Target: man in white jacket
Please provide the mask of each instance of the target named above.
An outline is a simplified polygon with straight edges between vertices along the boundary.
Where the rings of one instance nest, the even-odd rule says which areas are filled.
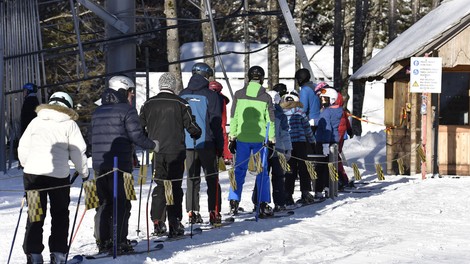
[[[68,245],[67,241],[69,224],[70,182],[70,169],[68,161],[71,159],[83,180],[87,180],[89,173],[87,165],[86,144],[76,122],[78,115],[73,109],[73,102],[70,96],[64,92],[56,92],[51,96],[49,104],[39,105],[36,109],[37,117],[32,120],[19,141],[18,154],[24,173],[24,184],[25,190],[39,190],[40,202],[43,212],[39,221],[33,222],[28,218],[23,247],[24,251],[27,256],[27,263],[43,263],[42,252],[44,248],[43,241],[43,228],[47,205],[47,196],[49,196],[51,218],[52,218],[51,234],[49,238],[49,247],[51,254],[51,263],[65,263],[65,257],[68,250]]]

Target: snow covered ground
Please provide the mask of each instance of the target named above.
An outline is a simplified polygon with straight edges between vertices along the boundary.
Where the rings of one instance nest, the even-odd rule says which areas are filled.
[[[297,209],[293,216],[255,221],[239,221],[223,228],[206,231],[189,239],[166,243],[163,250],[150,253],[130,256],[120,256],[116,259],[85,260],[84,263],[281,263],[289,262],[294,263],[470,263],[470,246],[469,242],[470,226],[469,202],[470,198],[470,177],[450,177],[421,179],[421,175],[409,176],[386,175],[384,181],[377,181],[374,164],[378,162],[385,165],[385,133],[367,133],[361,138],[354,138],[346,141],[345,153],[349,163],[357,162],[363,177],[357,186],[371,191],[367,193],[340,193],[336,199]],[[0,255],[0,263],[7,262],[14,232],[18,219],[22,196],[21,170],[13,169],[0,176],[0,247],[4,249]],[[85,214],[71,249],[70,255],[92,253],[96,251],[93,235],[93,210],[89,210]],[[146,236],[145,206],[149,185],[143,186],[141,206],[140,235],[136,236],[139,202],[134,200],[129,229],[129,238],[143,240]],[[24,209],[20,223],[10,263],[25,263],[25,256],[21,249],[27,213]],[[252,209],[250,198],[254,178],[247,175],[241,206]],[[72,223],[75,214],[80,185],[78,180],[71,190],[70,218]],[[229,180],[226,172],[220,175],[224,199],[228,197]],[[205,182],[202,182],[201,208],[206,208]],[[49,233],[50,219],[48,215],[44,232],[46,241]],[[83,214],[83,199],[79,208],[77,224]],[[147,241],[142,241],[136,248],[145,250]],[[42,256],[48,261],[49,255],[47,244]],[[223,212],[229,212],[228,202],[223,201]],[[349,177],[353,176],[352,168],[346,167]],[[203,218],[208,219],[208,212],[202,211]],[[139,196],[139,189],[136,184],[136,191]]]
[[[380,126],[369,124],[363,127],[363,136],[346,140],[344,150],[349,165],[357,163],[363,179],[357,182],[358,187],[371,191],[367,193],[340,193],[337,198],[294,210],[295,214],[289,217],[251,221],[238,221],[226,227],[206,231],[192,238],[166,244],[163,250],[131,256],[120,256],[116,259],[85,260],[84,263],[104,264],[109,263],[258,263],[423,263],[470,263],[470,191],[470,177],[450,177],[421,179],[421,175],[406,176],[385,175],[385,180],[378,182],[374,164],[380,163],[385,171],[385,134]],[[15,229],[17,225],[23,192],[22,171],[14,167],[5,174],[0,174],[0,245],[3,249],[0,254],[0,263],[7,263]],[[93,233],[94,210],[84,211],[84,201],[82,197],[77,216],[76,236],[71,247],[70,255],[95,253],[96,249]],[[133,201],[128,238],[141,241],[135,249],[146,249],[146,200],[149,189],[148,183],[142,188],[142,201]],[[372,91],[372,85],[366,91],[365,117],[379,124],[383,118],[383,106],[375,105],[383,101],[383,93],[380,89]],[[22,249],[27,213],[26,206],[21,217],[10,263],[27,263]],[[252,209],[251,199],[254,177],[247,175],[241,206],[247,209]],[[229,212],[228,195],[229,183],[227,171],[219,174],[223,197],[222,212]],[[72,225],[76,211],[81,181],[77,180],[71,189],[70,221]],[[47,241],[50,231],[50,216],[47,215],[44,231],[44,240],[46,247],[43,254],[45,260],[49,260]],[[206,184],[203,180],[201,187],[201,208],[207,208]],[[345,167],[349,177],[353,177],[352,167]],[[209,213],[203,210],[202,215],[207,222]],[[139,187],[136,182],[135,189],[139,198]],[[300,197],[300,192],[296,191],[294,199]],[[78,229],[77,225],[83,215],[83,221]],[[141,208],[139,225],[139,203]],[[141,231],[137,237],[138,226]],[[139,175],[136,169],[134,175]]]

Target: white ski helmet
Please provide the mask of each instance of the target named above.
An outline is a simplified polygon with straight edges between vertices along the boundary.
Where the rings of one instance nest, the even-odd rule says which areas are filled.
[[[282,101],[285,102],[299,102],[300,100],[298,93],[294,90],[293,90],[282,96]]]
[[[279,104],[281,100],[281,98],[278,92],[277,92],[273,90],[270,90],[266,92],[271,96],[272,100],[272,103],[275,104]]]
[[[320,92],[320,97],[329,97],[330,101],[330,105],[334,105],[338,97],[338,94],[336,90],[332,88],[322,88]]]
[[[127,90],[135,88],[135,85],[133,81],[129,78],[125,76],[120,75],[118,76],[114,76],[108,80],[108,87],[113,90],[118,91],[119,89],[123,89],[127,91]]]
[[[73,108],[73,101],[69,94],[68,94],[64,92],[56,92],[52,94],[49,100],[49,104],[52,105],[58,105],[69,108]]]

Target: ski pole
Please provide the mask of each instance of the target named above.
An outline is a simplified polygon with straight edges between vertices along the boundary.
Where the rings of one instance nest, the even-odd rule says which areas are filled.
[[[155,172],[154,163],[155,157],[153,157],[152,162],[152,167],[151,165],[152,173],[152,177],[150,181],[149,188],[146,205],[146,224],[147,236],[147,240],[148,252],[150,252],[150,243],[149,224],[149,202],[152,191],[152,187],[153,181],[155,177]]]
[[[16,239],[17,231],[19,226],[22,213],[26,198],[26,193],[25,193],[22,199],[19,215],[16,227],[15,229],[13,238],[11,248],[10,250],[7,264],[11,263],[10,262],[11,257],[14,245],[15,239]]]
[[[69,243],[66,254],[65,263],[67,263],[68,256],[70,251],[72,241],[77,217],[79,208],[81,198],[83,189],[83,184],[82,182],[81,186],[78,199],[77,204],[76,210],[72,227]],[[72,178],[72,182],[76,179],[79,174],[78,172],[75,172]]]
[[[142,162],[139,175],[139,196],[139,200],[138,217],[137,229],[136,232],[138,237],[140,230],[140,222],[141,206],[142,192],[143,178],[141,178],[145,176],[143,174],[144,168],[143,170],[144,163],[143,158],[144,160],[144,155],[142,155]]]
[[[73,235],[73,237],[70,244],[72,244],[77,234],[82,222],[86,212],[87,212],[86,208],[83,212],[83,213],[77,226],[77,230],[76,231]]]
[[[117,222],[118,210],[117,205],[118,185],[118,158],[116,155],[114,158],[114,165],[113,186],[113,259],[116,259],[117,255]]]
[[[196,153],[196,139],[193,138],[193,147],[194,145],[193,154],[192,163],[190,167],[188,169],[188,173],[191,169],[191,166],[194,166]],[[192,184],[192,189],[193,189],[191,194],[192,194],[191,204],[192,214],[194,214],[194,188],[195,190],[194,182]],[[193,222],[191,218],[190,225],[190,238],[194,237],[193,236]],[[195,174],[195,166],[193,169],[193,179],[194,181]],[[191,177],[190,175],[189,177]]]
[[[270,122],[267,123],[265,140],[264,142],[265,146],[263,150],[262,161],[262,172],[258,176],[256,182],[259,183],[259,188],[257,188],[257,209],[255,215],[256,222],[258,221],[260,209],[261,201],[261,196],[263,184],[263,178],[266,171],[266,168],[265,168],[267,161],[268,150],[267,146],[269,138],[269,132]]]

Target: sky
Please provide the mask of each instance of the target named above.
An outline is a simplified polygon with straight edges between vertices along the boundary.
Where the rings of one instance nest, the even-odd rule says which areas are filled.
[[[351,164],[356,163],[362,176],[356,183],[357,189],[366,193],[339,193],[338,197],[316,204],[296,209],[294,214],[288,217],[250,221],[242,221],[245,216],[237,218],[235,222],[219,229],[206,230],[200,235],[174,242],[165,243],[164,250],[129,256],[120,256],[116,259],[86,260],[82,263],[104,264],[109,263],[271,263],[399,263],[470,263],[470,204],[470,177],[456,177],[445,175],[441,178],[429,176],[423,180],[420,174],[411,176],[385,175],[385,180],[378,181],[374,165],[379,162],[385,170],[385,133],[382,126],[369,126],[362,136],[346,140],[344,151],[349,166],[345,168],[350,179],[354,177]],[[0,255],[0,263],[6,263],[19,217],[23,191],[22,172],[15,166],[5,174],[0,174],[0,247],[4,249]],[[93,253],[97,251],[93,235],[93,224],[94,210],[84,211],[84,200],[83,196],[77,213],[77,204],[81,183],[78,179],[71,189],[70,224],[77,214],[76,235],[70,250],[70,256]],[[129,238],[140,241],[136,249],[146,249],[146,201],[149,188],[149,182],[142,187],[141,200],[133,201],[129,227]],[[26,263],[22,247],[27,214],[26,206],[21,215],[10,263]],[[247,175],[240,206],[249,209],[253,207],[250,197],[253,187],[254,177]],[[220,179],[223,200],[222,213],[229,212],[228,194],[229,184],[228,172],[221,172]],[[44,230],[44,240],[46,247],[43,254],[45,260],[49,261],[47,238],[50,232],[50,216],[47,215]],[[207,208],[206,184],[201,182],[201,208]],[[380,109],[368,112],[368,117],[376,122],[382,118]],[[380,93],[369,93],[369,100],[383,100]],[[300,198],[299,186],[297,182],[294,199]],[[201,210],[202,217],[208,222],[208,212]],[[138,199],[141,195],[137,183],[135,187]],[[83,215],[83,221],[78,228],[78,223]],[[188,222],[185,214],[183,223]],[[141,210],[139,224],[139,203]],[[186,229],[190,231],[190,226],[186,224]],[[135,169],[134,176],[139,174]],[[137,235],[138,228],[142,231]]]

